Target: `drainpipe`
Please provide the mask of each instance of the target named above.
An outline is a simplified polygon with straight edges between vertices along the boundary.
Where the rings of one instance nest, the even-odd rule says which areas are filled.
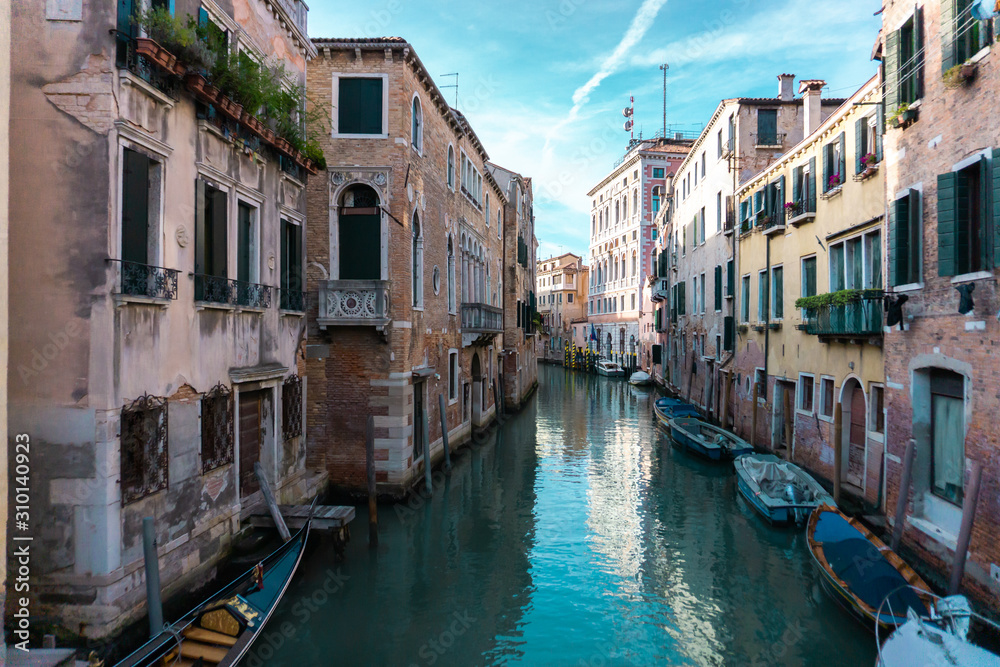
[[[769,342],[771,299],[772,290],[770,270],[771,266],[771,235],[767,235],[766,242],[766,275],[767,293],[765,296],[765,314],[764,369],[764,388],[765,404],[767,401],[767,395],[769,348]],[[771,444],[771,450],[774,450],[773,438]],[[755,403],[754,410],[758,409]]]

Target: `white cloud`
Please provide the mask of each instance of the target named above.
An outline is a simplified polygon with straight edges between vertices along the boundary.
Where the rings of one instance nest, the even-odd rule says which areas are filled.
[[[644,0],[622,39],[610,55],[605,58],[598,69],[583,86],[577,88],[572,97],[573,105],[566,117],[550,129],[546,136],[544,151],[550,153],[552,140],[567,126],[578,118],[581,108],[589,99],[589,94],[598,87],[604,79],[618,71],[625,62],[629,51],[639,43],[652,26],[657,15],[667,0]]]

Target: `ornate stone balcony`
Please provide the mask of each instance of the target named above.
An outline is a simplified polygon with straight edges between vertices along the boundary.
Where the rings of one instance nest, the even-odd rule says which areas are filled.
[[[462,333],[493,334],[502,333],[503,325],[503,312],[501,308],[479,303],[462,303],[461,308]]]
[[[380,280],[333,280],[321,282],[319,288],[319,306],[317,322],[322,330],[330,326],[372,326],[381,331],[390,321],[388,314],[389,296],[389,282]]]

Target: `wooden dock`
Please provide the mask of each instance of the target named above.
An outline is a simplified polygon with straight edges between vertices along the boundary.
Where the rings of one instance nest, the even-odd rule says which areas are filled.
[[[355,517],[355,508],[348,506],[322,506],[317,506],[313,515],[312,529],[323,531],[344,529]],[[309,505],[278,505],[279,509],[289,529],[298,529],[303,527],[311,509]],[[251,525],[256,528],[274,528],[275,524],[266,505],[262,505],[250,517]]]

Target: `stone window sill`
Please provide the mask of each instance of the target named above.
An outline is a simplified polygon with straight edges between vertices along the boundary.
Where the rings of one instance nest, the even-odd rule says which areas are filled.
[[[121,307],[129,305],[145,305],[156,306],[166,310],[172,299],[156,297],[151,297],[136,295],[112,294],[116,307]]]
[[[909,523],[917,530],[938,542],[944,545],[952,551],[955,551],[957,547],[957,541],[956,537],[925,518],[915,517],[909,517]]]

